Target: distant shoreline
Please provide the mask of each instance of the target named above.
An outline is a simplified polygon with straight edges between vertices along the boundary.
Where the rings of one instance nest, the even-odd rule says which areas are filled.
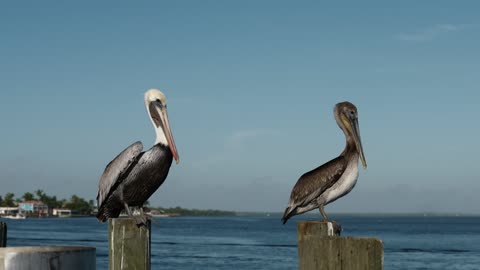
[[[423,217],[428,218],[457,218],[476,217],[480,217],[480,214],[463,214],[441,213],[390,213],[333,213],[329,215],[334,218],[339,217],[354,217],[377,218]],[[204,215],[200,214],[192,215],[183,214],[183,215],[173,213],[171,214],[157,214],[151,216],[154,218],[164,218],[207,217],[215,218],[228,217],[260,217],[279,218],[284,214],[279,212],[272,213],[258,212],[237,212],[227,211],[233,214],[211,215]],[[68,219],[91,218],[95,218],[95,215],[75,215],[77,216],[63,217],[52,216],[44,217],[28,217],[25,219]],[[316,219],[321,220],[321,216],[316,213],[307,213],[305,214],[294,217],[297,219],[303,217],[316,220]],[[0,219],[7,220],[13,220],[19,218],[13,218],[3,215]],[[125,215],[120,215],[120,218],[128,217]]]
[[[440,217],[458,217],[456,216],[463,217],[480,217],[480,213],[476,214],[472,213],[433,213],[429,212],[421,213],[417,212],[411,213],[406,212],[404,213],[390,213],[386,212],[370,213],[369,212],[361,213],[333,212],[329,215],[336,216],[393,216],[391,217],[399,216],[397,217],[406,216],[417,216]],[[283,212],[258,212],[241,211],[235,212],[237,216],[258,215],[283,216]],[[313,210],[310,212],[302,214],[304,216],[319,216],[320,214],[316,211]]]

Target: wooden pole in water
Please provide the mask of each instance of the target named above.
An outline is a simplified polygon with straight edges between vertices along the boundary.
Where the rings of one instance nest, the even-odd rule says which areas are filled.
[[[117,218],[108,220],[109,232],[109,270],[124,270],[128,269],[145,270],[150,270],[151,238],[151,223],[149,220],[147,226],[138,227],[134,219],[128,218]]]
[[[7,227],[6,223],[2,222],[0,222],[0,248],[2,247],[6,247],[7,237]]]
[[[7,270],[31,269],[38,270],[83,270],[87,269],[92,270],[96,270],[96,251],[95,247],[56,246],[34,246],[30,247],[8,247],[0,248],[0,270]]]
[[[340,237],[339,232],[335,232],[333,223],[329,222],[300,222],[297,224],[298,232],[298,242],[299,270],[314,270],[319,269],[326,270],[330,269],[347,270],[379,270],[383,269],[383,244],[381,240],[373,238]]]

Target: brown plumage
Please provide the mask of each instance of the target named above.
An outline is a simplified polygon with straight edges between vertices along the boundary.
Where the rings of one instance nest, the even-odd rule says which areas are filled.
[[[281,221],[285,224],[290,217],[318,208],[325,220],[329,220],[322,207],[349,193],[354,186],[358,177],[358,163],[359,155],[365,168],[366,164],[363,154],[358,126],[357,108],[351,103],[347,102],[337,103],[334,112],[335,118],[340,128],[344,131],[346,138],[346,146],[343,152],[336,158],[302,175],[297,182],[292,190],[288,206]]]

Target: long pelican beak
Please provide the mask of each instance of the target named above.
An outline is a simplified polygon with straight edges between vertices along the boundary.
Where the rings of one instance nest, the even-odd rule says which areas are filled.
[[[349,120],[353,135],[355,144],[358,152],[359,152],[361,161],[364,168],[366,169],[367,167],[362,145],[360,133],[358,122],[358,118],[356,117],[349,117]]]
[[[164,106],[160,103],[159,102],[155,102],[156,108],[161,121],[161,126],[162,128],[168,143],[170,149],[175,160],[178,165],[179,161],[179,158],[175,143],[173,139],[173,135],[172,135],[169,123],[167,111],[166,106]]]

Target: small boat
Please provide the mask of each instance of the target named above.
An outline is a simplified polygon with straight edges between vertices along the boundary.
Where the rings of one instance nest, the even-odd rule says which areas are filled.
[[[14,215],[2,216],[3,218],[12,219],[26,219],[26,216],[22,214],[16,213],[18,214]]]
[[[180,216],[180,215],[176,213],[160,214],[151,214],[147,213],[145,214],[152,216],[150,217],[160,218],[175,217]]]

